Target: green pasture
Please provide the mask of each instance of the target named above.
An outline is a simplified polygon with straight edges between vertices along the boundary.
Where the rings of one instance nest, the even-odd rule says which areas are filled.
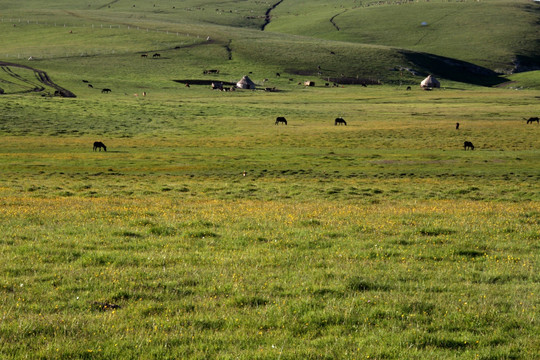
[[[22,2],[6,2],[0,26],[9,36],[1,48],[2,57],[25,59],[30,51],[34,57],[51,58],[54,54],[66,56],[125,53],[131,50],[142,51],[180,46],[210,37],[215,45],[231,50],[226,59],[247,59],[269,67],[279,64],[283,72],[317,74],[320,65],[322,77],[361,77],[396,83],[404,79],[391,70],[398,68],[412,69],[422,76],[431,73],[449,79],[481,85],[493,85],[504,81],[496,76],[512,72],[516,67],[521,71],[538,68],[538,25],[539,7],[529,0],[445,1],[341,1],[337,2],[313,1],[282,2],[270,11],[270,23],[261,31],[266,12],[275,4],[259,1],[213,1],[202,4],[197,1],[115,1],[111,2],[89,1],[44,3],[33,0]],[[109,28],[119,31],[96,31]],[[66,30],[75,32],[68,37]]]
[[[463,75],[457,72],[465,61],[489,67],[495,62],[508,63],[507,55],[526,54],[533,40],[511,41],[523,34],[513,26],[476,61],[467,51],[445,54],[443,45],[414,46],[404,33],[391,45],[385,33],[369,42],[365,27],[353,27],[356,15],[378,32],[383,11],[403,11],[395,31],[413,17],[407,8],[426,8],[447,36],[454,8],[464,15],[478,7],[495,19],[506,10],[516,16],[537,13],[523,1],[442,2],[433,0],[400,5],[370,1],[282,2],[264,32],[260,30],[269,3],[258,1],[158,1],[57,1],[45,4],[34,0],[2,2],[0,62],[20,64],[0,66],[0,337],[0,359],[537,359],[539,353],[540,124],[526,124],[526,119],[540,115],[539,71],[505,75]],[[213,91],[210,82],[236,83],[246,74],[257,84],[257,90]],[[75,98],[54,97],[55,87],[41,83],[33,69],[44,70],[55,84],[76,94]],[[425,91],[418,84],[432,69],[440,72],[441,88]],[[348,24],[336,37],[324,19],[339,13],[335,23]],[[372,80],[382,85],[347,85],[339,80]],[[105,143],[108,151],[93,151],[94,140]],[[277,116],[286,116],[288,125],[274,125]],[[480,31],[470,42],[481,43],[486,35]],[[334,126],[335,117],[344,117],[347,126]],[[475,150],[464,150],[464,141],[474,142]],[[410,39],[416,39],[424,29],[410,32]],[[518,22],[522,27],[531,19],[524,15]],[[469,19],[463,26],[475,33]],[[217,74],[203,74],[208,69],[220,70]]]
[[[347,4],[321,1],[311,1],[307,11],[304,2],[285,2],[275,10],[273,19],[267,30],[293,34],[310,35],[318,38],[397,47],[458,59],[499,71],[507,71],[516,58],[523,62],[531,61],[530,57],[538,58],[538,52],[534,44],[539,34],[536,23],[539,15],[539,7],[529,1],[456,1],[372,2],[366,1]]]
[[[86,83],[64,80],[79,97],[70,100],[36,94],[3,96],[0,157],[1,229],[2,357],[17,359],[30,355],[41,358],[290,358],[433,358],[528,359],[537,357],[539,201],[539,125],[526,125],[522,118],[538,112],[536,90],[462,88],[426,91],[393,86],[310,88],[291,86],[275,94],[262,91],[215,92],[205,85],[184,86],[172,81],[168,88],[146,87],[147,97],[134,97],[131,81],[111,78],[114,88],[110,95],[86,87]],[[108,147],[108,152],[92,152],[92,142],[101,139]],[[272,124],[277,115],[286,115],[288,126]],[[347,127],[332,125],[338,114],[348,121]],[[472,140],[476,150],[463,151],[463,140]]]

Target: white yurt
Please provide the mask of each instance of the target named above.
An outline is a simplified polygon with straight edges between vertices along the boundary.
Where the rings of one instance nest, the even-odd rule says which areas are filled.
[[[244,89],[255,89],[256,87],[255,83],[247,76],[245,76],[236,84],[237,88]]]
[[[440,83],[436,78],[431,75],[429,75],[421,82],[420,86],[423,88],[440,88]]]

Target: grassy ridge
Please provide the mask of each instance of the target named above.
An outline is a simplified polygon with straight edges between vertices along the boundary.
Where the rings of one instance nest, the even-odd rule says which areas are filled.
[[[285,3],[277,9],[269,30],[288,33],[305,34],[328,39],[399,47],[458,59],[501,71],[507,71],[517,56],[539,58],[534,44],[538,36],[536,21],[538,17],[538,7],[528,1],[513,2],[503,1],[493,1],[483,2],[469,1],[463,2],[421,1],[408,3],[367,6],[369,2],[360,6],[353,4],[339,6],[328,4],[317,6],[312,2],[313,10],[304,11],[305,5],[301,3]],[[421,26],[424,21],[428,26]],[[334,26],[329,20],[333,18]]]
[[[387,70],[397,67],[414,68],[422,77],[426,73],[433,73],[449,79],[491,86],[499,82],[494,74],[479,75],[478,65],[505,73],[517,63],[522,70],[533,66],[538,56],[533,45],[537,39],[535,6],[524,1],[519,3],[503,1],[477,2],[422,2],[397,5],[366,6],[371,3],[346,2],[342,4],[326,3],[283,2],[271,12],[271,22],[264,34],[258,30],[264,21],[264,15],[270,4],[259,2],[241,2],[233,6],[229,3],[218,1],[201,6],[194,2],[178,4],[166,1],[153,3],[120,1],[104,7],[100,4],[70,5],[59,3],[38,13],[32,9],[45,7],[37,4],[11,9],[11,17],[1,25],[8,27],[14,22],[24,27],[26,20],[35,26],[25,34],[20,30],[9,29],[11,40],[3,50],[8,57],[31,51],[41,56],[65,55],[73,52],[69,48],[80,54],[102,51],[127,51],[125,47],[114,44],[131,44],[125,40],[141,38],[140,44],[161,45],[164,41],[163,31],[205,39],[209,36],[225,48],[236,42],[241,45],[232,49],[232,56],[268,66],[280,66],[283,71],[317,73],[316,66],[323,66],[328,70],[322,74],[327,77],[343,74],[348,77],[358,76],[396,82],[404,80]],[[67,22],[67,27],[120,26],[125,31],[123,40],[118,39],[121,34],[91,33],[88,40],[83,36],[90,32],[83,28],[71,41],[60,29],[45,30],[44,35],[49,33],[53,36],[34,46],[29,39],[35,39],[36,21],[60,25]],[[127,27],[160,31],[153,41],[144,34],[126,31]],[[405,56],[398,48],[416,52],[415,56]],[[39,44],[54,44],[56,48],[50,46],[39,48]],[[428,21],[429,27],[420,26],[421,21]],[[306,35],[301,39],[287,34]],[[102,39],[102,44],[94,42],[92,38]],[[374,48],[363,44],[379,45],[374,53]],[[484,14],[480,22],[477,16],[480,11]],[[339,56],[327,58],[332,51]],[[439,57],[427,56],[423,53],[435,54]],[[113,36],[115,40],[107,41],[109,36]],[[330,41],[321,43],[321,37]],[[22,24],[16,21],[22,17]],[[388,18],[394,19],[389,25]],[[458,24],[460,31],[454,30]]]

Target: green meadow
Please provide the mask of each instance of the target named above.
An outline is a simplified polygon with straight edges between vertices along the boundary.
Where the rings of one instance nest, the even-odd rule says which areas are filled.
[[[435,1],[398,2],[352,1],[283,1],[270,11],[271,21],[265,25],[266,12],[278,2],[244,1],[57,1],[53,3],[4,1],[0,21],[0,242],[0,359],[540,359],[539,321],[540,291],[540,125],[525,120],[540,115],[540,71],[510,73],[517,59],[528,66],[538,64],[538,5],[529,1]],[[210,89],[212,80],[233,85],[246,74],[258,85],[256,90],[219,91]],[[55,96],[56,87],[42,82],[34,69],[45,71],[54,83],[77,97]],[[430,72],[441,81],[441,87],[426,92],[418,84]],[[508,13],[519,20],[499,36],[500,27]],[[464,33],[449,31],[459,25],[477,49],[462,47]],[[108,151],[93,151],[93,141],[103,141]],[[287,117],[288,125],[274,125],[277,116]],[[479,23],[472,22],[480,9],[487,16]],[[344,117],[347,126],[334,126],[335,117]],[[464,150],[464,141],[472,141],[475,150]],[[395,19],[384,32],[383,18]]]

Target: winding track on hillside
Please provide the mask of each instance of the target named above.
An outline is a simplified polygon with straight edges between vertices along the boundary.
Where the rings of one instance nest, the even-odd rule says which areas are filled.
[[[335,23],[335,18],[344,13],[348,11],[347,10],[346,8],[345,10],[331,17],[330,20],[331,24],[338,30],[336,31],[340,31],[340,30],[339,26]]]
[[[114,0],[110,2],[97,8],[97,10],[98,10],[108,7],[113,4],[119,1],[120,0]]]
[[[273,5],[268,9],[267,10],[265,14],[265,21],[261,27],[261,31],[264,31],[267,25],[270,23],[271,19],[271,14],[272,10],[273,10],[285,0],[281,0],[279,1]]]
[[[42,84],[51,87],[55,89],[57,94],[63,97],[76,97],[76,95],[70,91],[58,85],[52,81],[46,72],[41,70],[37,69],[24,65],[19,64],[0,61],[0,66],[5,71],[11,76],[19,80],[33,85],[32,83],[24,79],[10,69],[11,67],[15,67],[22,68],[33,71],[35,75],[37,80]],[[43,87],[39,87],[34,91],[42,91],[46,89]]]

